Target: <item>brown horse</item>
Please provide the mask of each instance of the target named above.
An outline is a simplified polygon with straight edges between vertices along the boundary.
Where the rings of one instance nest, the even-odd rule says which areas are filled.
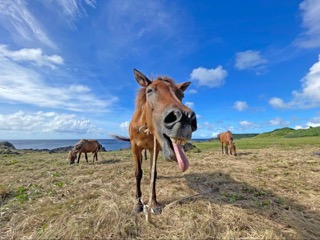
[[[233,136],[231,132],[229,131],[226,132],[224,132],[218,135],[219,141],[221,142],[222,146],[222,154],[224,154],[224,151],[223,144],[225,144],[225,153],[228,154],[228,145],[230,149],[230,154],[236,156],[237,156],[236,149],[236,148],[233,141]]]
[[[134,212],[139,212],[143,211],[143,203],[141,199],[142,195],[141,187],[142,171],[142,150],[147,149],[150,153],[150,159],[153,160],[154,168],[150,167],[152,188],[152,192],[150,200],[151,204],[150,208],[153,213],[157,214],[161,213],[161,208],[156,199],[156,179],[157,175],[156,164],[158,154],[161,149],[164,159],[177,161],[181,171],[186,171],[189,166],[189,162],[183,150],[181,145],[191,139],[192,134],[197,128],[197,122],[195,113],[181,102],[184,96],[184,92],[190,84],[190,82],[176,84],[170,77],[159,77],[152,81],[139,71],[134,68],[134,76],[139,85],[142,87],[139,91],[136,98],[136,108],[131,120],[129,127],[130,141],[135,162],[136,192],[137,204]],[[114,136],[119,139],[128,141],[129,139],[124,137]]]
[[[93,163],[94,161],[94,160],[98,161],[98,152],[102,147],[100,143],[96,140],[91,140],[81,139],[73,148],[68,154],[68,159],[70,162],[70,164],[74,164],[75,160],[77,157],[77,153],[79,153],[78,160],[77,158],[77,162],[78,164],[81,156],[81,152],[85,154],[86,162],[88,162],[87,152],[92,152],[93,154]]]

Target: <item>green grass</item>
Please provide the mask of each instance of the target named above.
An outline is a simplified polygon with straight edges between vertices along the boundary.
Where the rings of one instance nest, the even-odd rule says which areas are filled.
[[[290,147],[311,146],[320,146],[320,137],[313,137],[291,138],[268,137],[263,138],[252,137],[248,138],[244,138],[234,141],[237,148],[242,149],[260,149],[274,147],[281,147],[286,148]],[[214,140],[209,142],[194,142],[193,144],[201,150],[216,149],[221,149],[221,144],[218,140]]]
[[[221,146],[218,141],[193,143],[202,151],[193,151],[187,152],[191,167],[184,173],[179,172],[176,162],[163,161],[160,153],[158,163],[157,198],[163,209],[162,214],[151,217],[152,223],[146,223],[144,214],[134,214],[135,190],[134,164],[131,150],[100,153],[98,162],[88,164],[82,157],[80,164],[70,165],[66,159],[66,153],[25,152],[18,155],[10,154],[5,157],[0,155],[0,239],[169,239],[203,239],[320,239],[320,205],[319,201],[320,184],[319,137],[287,138],[280,137],[258,138],[251,138],[235,140],[238,156],[229,156],[221,154]],[[141,184],[143,193],[142,200],[146,203],[149,197],[149,159],[143,162],[144,175]]]

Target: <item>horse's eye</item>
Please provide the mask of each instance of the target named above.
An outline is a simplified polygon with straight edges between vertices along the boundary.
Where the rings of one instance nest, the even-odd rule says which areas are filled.
[[[150,88],[146,90],[148,91],[147,92],[148,94],[152,92],[153,90],[154,89]]]

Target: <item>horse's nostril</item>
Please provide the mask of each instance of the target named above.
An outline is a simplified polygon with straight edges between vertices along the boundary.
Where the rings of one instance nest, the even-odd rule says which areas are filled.
[[[182,115],[181,111],[177,110],[174,110],[172,111],[165,117],[164,122],[167,127],[168,127],[172,126],[171,127],[177,122],[181,119]]]
[[[196,131],[197,129],[197,120],[196,116],[194,112],[192,112],[190,119],[192,130],[192,131]]]

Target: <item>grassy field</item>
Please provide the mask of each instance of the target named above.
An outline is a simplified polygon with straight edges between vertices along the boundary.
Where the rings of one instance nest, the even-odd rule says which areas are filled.
[[[132,155],[129,150],[100,153],[100,162],[87,164],[82,158],[79,165],[70,166],[66,160],[66,154],[56,154],[28,152],[18,155],[0,154],[0,239],[320,239],[320,137],[305,137],[303,138],[249,138],[236,140],[238,157],[222,155],[220,145],[217,141],[200,143],[194,143],[202,152],[188,152],[191,167],[184,173],[179,172],[176,162],[166,162],[160,157],[158,167],[157,196],[163,207],[163,214],[152,217],[152,223],[147,223],[143,214],[135,214],[133,210],[135,199],[135,182]],[[144,177],[142,182],[143,200],[147,202],[149,195],[149,160],[143,164]]]

